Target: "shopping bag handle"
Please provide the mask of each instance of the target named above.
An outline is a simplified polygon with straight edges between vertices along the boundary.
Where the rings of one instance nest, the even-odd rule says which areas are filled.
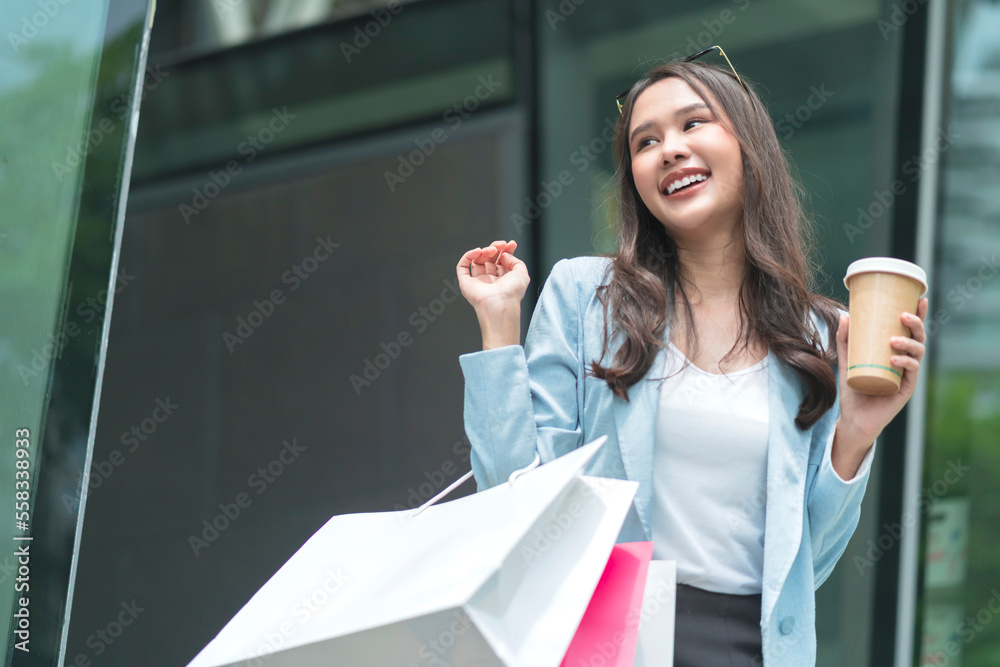
[[[516,470],[509,475],[508,481],[512,483],[521,476],[540,465],[540,456],[536,449],[534,460],[527,466],[521,469]]]
[[[460,478],[422,505],[414,512],[413,516],[419,515],[423,510],[432,505],[447,495],[466,481],[474,474],[471,469]],[[541,462],[539,453],[536,450],[534,459],[531,464],[521,469],[516,470],[509,476],[508,481],[513,484],[517,478],[529,471],[539,466]]]

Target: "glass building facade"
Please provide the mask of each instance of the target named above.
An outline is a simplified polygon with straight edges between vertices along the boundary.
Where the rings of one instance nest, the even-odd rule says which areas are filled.
[[[1000,488],[1000,357],[993,332],[1000,310],[998,195],[1000,64],[994,41],[1000,14],[990,0],[917,1],[719,0],[702,3],[583,0],[426,0],[415,2],[215,2],[188,0],[159,7],[152,33],[118,273],[129,277],[117,290],[92,457],[66,657],[99,665],[139,665],[154,649],[164,665],[188,662],[286,559],[332,514],[414,508],[469,470],[458,355],[480,347],[478,323],[454,283],[456,261],[466,249],[513,238],[533,277],[521,317],[524,330],[549,268],[561,258],[612,251],[614,97],[655,64],[721,44],[742,76],[757,83],[808,198],[819,242],[817,289],[845,303],[844,270],[856,258],[884,255],[918,261],[930,276],[929,346],[918,393],[881,437],[857,530],[835,572],[816,593],[819,666],[1000,665],[1000,573],[996,488]],[[111,644],[96,638],[124,607],[144,610]],[[235,517],[226,511],[241,493],[251,500]]]
[[[1000,573],[1000,359],[994,329],[1000,321],[1000,271],[1000,191],[997,187],[1000,161],[1000,47],[994,38],[1000,28],[1000,7],[990,1],[951,2],[941,28],[948,40],[941,63],[941,131],[933,147],[942,147],[939,156],[928,150],[928,170],[936,174],[938,191],[932,221],[934,290],[930,297],[928,386],[924,414],[918,422],[923,434],[923,477],[919,497],[923,529],[920,542],[919,627],[921,664],[978,667],[1000,664]]]
[[[110,311],[121,282],[118,262],[143,76],[153,9],[149,0],[100,0],[89,3],[41,3],[13,0],[0,6],[4,43],[0,51],[0,196],[4,211],[0,219],[0,471],[3,550],[0,561],[0,647],[4,665],[61,666],[65,654],[86,493],[107,344]]]

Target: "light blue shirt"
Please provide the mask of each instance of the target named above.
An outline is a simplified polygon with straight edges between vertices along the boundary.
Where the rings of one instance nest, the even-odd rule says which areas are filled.
[[[580,257],[557,261],[543,287],[533,313],[524,345],[513,345],[460,355],[459,359],[465,380],[464,424],[472,447],[471,466],[480,491],[505,482],[511,473],[532,463],[537,451],[543,464],[605,434],[609,438],[588,465],[585,474],[638,481],[639,488],[617,542],[650,541],[654,427],[658,401],[658,378],[663,376],[665,352],[661,349],[646,376],[629,389],[630,402],[614,395],[604,381],[585,374],[592,359],[609,366],[624,337],[619,331],[609,343],[608,355],[602,359],[603,309],[595,288],[606,281],[607,258]],[[839,399],[810,429],[802,430],[793,422],[807,389],[792,368],[769,351],[769,415],[761,628],[766,667],[802,667],[816,664],[815,590],[828,578],[856,529],[875,447],[871,448],[853,480],[843,481],[832,468],[831,449],[839,408]],[[823,342],[827,342],[827,328],[821,317],[812,316]]]

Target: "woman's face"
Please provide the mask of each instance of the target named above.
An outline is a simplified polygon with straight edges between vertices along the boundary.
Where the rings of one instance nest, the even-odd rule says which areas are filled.
[[[678,240],[703,238],[719,233],[730,235],[742,216],[740,197],[743,186],[743,172],[740,146],[737,140],[719,121],[696,92],[681,78],[671,77],[657,82],[642,92],[635,102],[628,132],[633,177],[642,200],[653,215],[664,224],[668,233]],[[688,187],[673,188],[686,177],[693,180]]]

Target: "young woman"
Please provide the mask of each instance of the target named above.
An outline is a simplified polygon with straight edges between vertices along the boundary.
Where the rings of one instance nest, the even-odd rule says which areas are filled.
[[[519,336],[520,302],[530,280],[525,264],[513,256],[517,243],[501,241],[466,252],[456,266],[460,289],[478,314],[484,350],[459,356],[465,380],[465,426],[472,445],[471,464],[480,490],[500,483],[539,454],[542,464],[602,435],[610,436],[588,468],[588,474],[637,480],[640,486],[618,542],[653,540],[655,557],[678,561],[675,660],[677,667],[815,665],[815,591],[829,576],[857,526],[877,437],[912,395],[924,350],[927,299],[900,318],[912,336],[890,340],[904,378],[898,394],[878,397],[856,393],[845,384],[848,317],[836,302],[814,293],[806,222],[794,183],[768,114],[755,92],[733,72],[705,63],[684,61],[657,66],[627,91],[616,130],[615,146],[619,202],[618,250],[612,255],[559,260],[542,288],[523,348]]]

